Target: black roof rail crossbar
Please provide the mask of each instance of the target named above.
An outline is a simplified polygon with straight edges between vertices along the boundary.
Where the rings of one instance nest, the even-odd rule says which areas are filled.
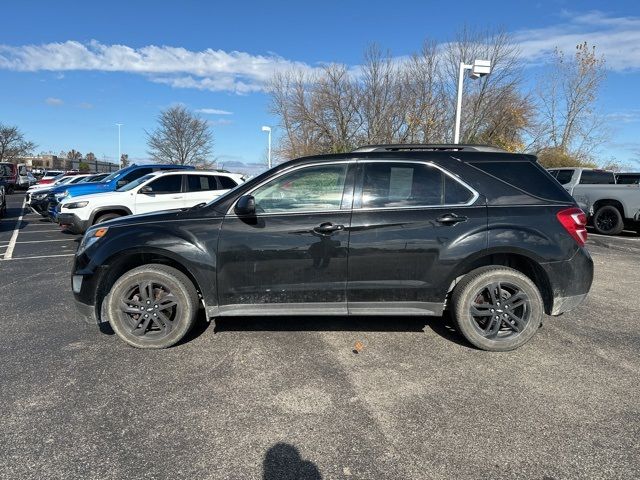
[[[411,151],[468,151],[506,153],[506,151],[498,147],[487,145],[453,144],[383,144],[379,145],[368,145],[362,146],[354,150],[353,153],[368,152],[378,152]]]

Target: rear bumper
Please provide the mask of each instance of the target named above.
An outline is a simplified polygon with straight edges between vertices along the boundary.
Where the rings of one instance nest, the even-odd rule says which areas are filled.
[[[593,279],[594,265],[590,255],[586,248],[579,248],[571,259],[566,261],[540,264],[547,274],[550,282],[552,302],[551,306],[548,312],[551,315],[559,315],[575,308],[584,302],[590,289]]]

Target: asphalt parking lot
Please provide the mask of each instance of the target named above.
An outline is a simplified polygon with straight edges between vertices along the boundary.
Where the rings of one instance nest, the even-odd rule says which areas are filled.
[[[82,478],[343,479],[533,478],[540,479],[640,477],[640,306],[640,238],[633,234],[612,238],[592,236],[589,245],[596,264],[595,281],[588,302],[576,310],[557,318],[547,318],[534,340],[515,352],[496,354],[473,349],[442,318],[245,318],[220,321],[215,330],[202,321],[187,341],[166,351],[138,351],[76,318],[68,278],[78,238],[31,214],[22,215],[22,194],[9,196],[9,213],[0,223],[0,478]],[[365,346],[358,354],[353,351],[357,341]]]

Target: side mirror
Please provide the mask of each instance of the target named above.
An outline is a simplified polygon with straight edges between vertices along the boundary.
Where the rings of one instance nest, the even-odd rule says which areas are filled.
[[[128,182],[125,180],[119,180],[116,185],[118,189],[119,188],[125,186]]]
[[[143,186],[137,193],[149,195],[153,193],[153,191],[152,187],[148,186]]]
[[[256,209],[255,198],[251,195],[244,195],[238,200],[236,204],[234,209],[235,213],[239,216],[246,216],[255,215]]]

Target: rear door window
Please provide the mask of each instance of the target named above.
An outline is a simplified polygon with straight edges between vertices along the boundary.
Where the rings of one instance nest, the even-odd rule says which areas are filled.
[[[475,196],[470,190],[435,167],[420,163],[382,162],[369,162],[363,164],[362,198],[360,203],[362,208],[385,208],[452,205],[462,205],[467,203]]]
[[[579,184],[615,184],[615,176],[613,172],[596,171],[588,170],[583,170],[581,176]]]
[[[216,181],[216,177],[212,175],[187,175],[187,183],[189,192],[196,192],[203,191],[218,190],[218,186]]]
[[[518,189],[536,197],[550,200],[567,202],[572,200],[567,192],[549,177],[548,173],[537,164],[529,161],[489,161],[487,162],[469,162],[469,164]]]

